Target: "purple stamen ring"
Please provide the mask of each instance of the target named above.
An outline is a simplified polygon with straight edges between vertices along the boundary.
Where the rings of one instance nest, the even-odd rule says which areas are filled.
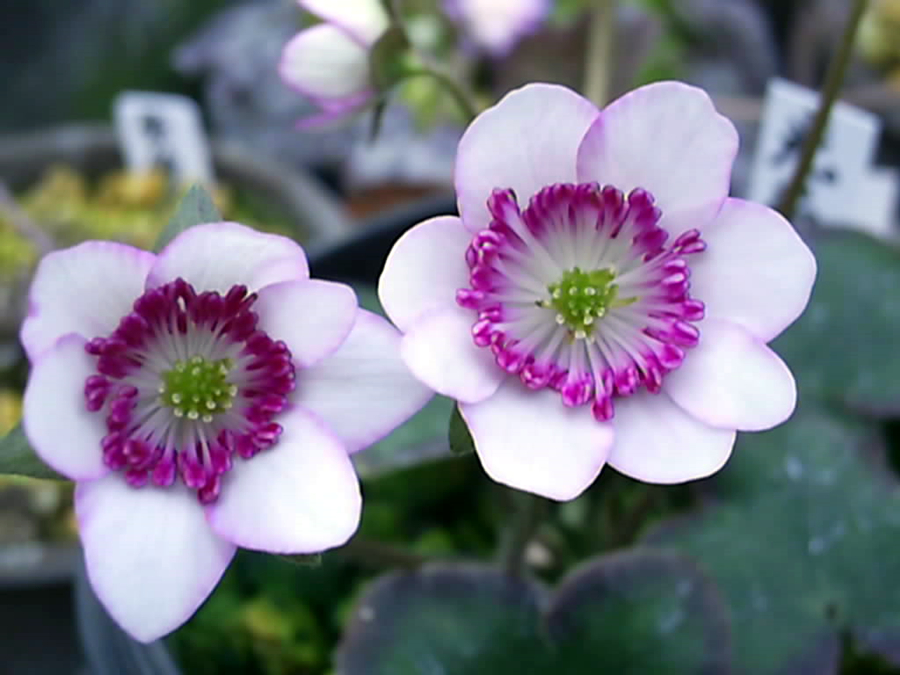
[[[237,284],[223,295],[211,290],[198,294],[190,283],[180,279],[145,292],[109,336],[95,338],[86,344],[87,353],[97,357],[96,373],[86,379],[84,391],[87,410],[105,415],[107,432],[100,445],[105,465],[115,471],[122,471],[127,482],[136,488],[149,484],[168,488],[178,478],[196,492],[200,503],[213,503],[221,492],[221,477],[232,468],[235,453],[246,461],[276,443],[283,429],[272,419],[287,406],[287,396],[295,387],[295,367],[286,343],[274,340],[257,327],[258,317],[251,309],[258,296]]]
[[[575,407],[589,404],[597,421],[609,421],[614,415],[613,398],[632,396],[643,386],[651,393],[659,393],[665,374],[681,366],[687,350],[699,344],[700,332],[694,324],[704,318],[704,303],[690,297],[688,257],[707,249],[697,230],[686,231],[667,246],[669,233],[658,225],[662,215],[649,191],[638,188],[626,196],[616,187],[583,183],[550,185],[532,196],[527,208],[521,212],[513,190],[495,190],[487,203],[492,219],[487,229],[477,232],[466,252],[471,287],[457,290],[457,304],[478,313],[471,332],[476,346],[491,349],[500,368],[519,377],[524,385],[535,390],[549,387],[559,392],[565,406]]]

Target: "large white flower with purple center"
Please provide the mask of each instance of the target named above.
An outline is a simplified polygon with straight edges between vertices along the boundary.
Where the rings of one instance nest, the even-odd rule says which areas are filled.
[[[426,403],[431,393],[410,375],[399,356],[400,335],[386,320],[358,308],[354,292],[346,285],[310,279],[304,250],[287,238],[257,232],[232,222],[191,227],[156,255],[120,244],[94,241],[48,255],[40,262],[30,294],[30,311],[20,335],[33,366],[24,397],[24,430],[40,457],[60,473],[76,481],[75,508],[90,581],[112,616],[136,638],[146,642],[168,633],[186,620],[212,591],[238,547],[282,553],[313,553],[343,544],[357,529],[360,512],[360,489],[349,455],[386,435]]]
[[[573,499],[591,484],[606,462],[626,475],[649,482],[672,483],[708,476],[727,462],[738,430],[763,430],[789,418],[796,401],[795,383],[786,365],[766,345],[804,311],[815,278],[815,259],[788,222],[771,208],[728,197],[732,164],[739,146],[736,131],[701,90],[679,83],[657,83],[631,92],[601,111],[565,87],[535,84],[513,92],[473,122],[459,144],[455,185],[461,217],[438,217],[417,225],[397,242],[387,261],[378,289],[384,308],[404,334],[401,355],[416,376],[438,392],[457,399],[486,472],[497,481],[558,500]]]
[[[301,7],[321,18],[323,22],[300,32],[284,46],[279,67],[280,76],[287,85],[315,102],[321,109],[321,113],[300,121],[297,128],[312,128],[338,122],[359,112],[371,103],[376,93],[370,77],[369,51],[387,29],[390,22],[381,0],[298,0]]]

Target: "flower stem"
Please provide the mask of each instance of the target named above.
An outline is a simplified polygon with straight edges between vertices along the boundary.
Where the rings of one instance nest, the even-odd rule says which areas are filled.
[[[431,77],[441,85],[452,97],[465,118],[467,125],[479,114],[478,108],[464,89],[453,77],[431,65],[424,65],[416,68],[410,68],[403,74],[406,78],[424,76]]]
[[[501,551],[501,563],[504,570],[510,576],[521,576],[526,549],[539,525],[546,510],[547,502],[543,498],[527,493],[518,493],[519,508]]]
[[[868,5],[868,0],[854,0],[844,31],[839,48],[829,65],[825,82],[822,89],[819,107],[810,132],[805,140],[799,163],[779,205],[778,210],[788,219],[793,217],[809,174],[813,166],[816,151],[823,139],[831,111],[840,91],[852,53],[853,46],[861,19]]]
[[[612,69],[617,15],[617,0],[596,0],[596,6],[591,14],[589,30],[588,46],[586,54],[583,94],[600,108],[608,102]]]
[[[367,567],[388,568],[417,569],[430,560],[430,558],[403,547],[376,541],[367,540],[357,537],[349,541],[345,546],[335,551],[345,557]]]

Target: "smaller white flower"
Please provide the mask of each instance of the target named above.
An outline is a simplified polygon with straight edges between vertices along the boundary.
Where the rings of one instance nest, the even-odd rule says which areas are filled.
[[[390,20],[379,0],[298,0],[301,7],[321,18],[324,22],[302,31],[289,41],[283,51],[279,69],[280,76],[287,85],[314,101],[321,109],[321,113],[299,121],[298,128],[309,128],[329,124],[351,116],[367,106],[376,93],[370,79],[369,50],[388,28]]]
[[[444,0],[445,11],[460,25],[466,38],[478,48],[499,57],[507,55],[521,38],[535,32],[546,19],[551,8],[551,2],[547,0]]]

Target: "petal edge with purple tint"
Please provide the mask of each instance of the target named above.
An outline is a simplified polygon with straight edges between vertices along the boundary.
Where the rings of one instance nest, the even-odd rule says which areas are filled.
[[[606,460],[613,441],[613,427],[594,420],[587,408],[568,408],[561,405],[556,392],[545,390],[537,392],[528,390],[515,378],[508,378],[491,398],[475,404],[460,404],[460,411],[471,432],[479,458],[486,472],[494,480],[514,488],[560,501],[575,499],[595,480]]]
[[[460,218],[453,216],[440,216],[420,223],[403,234],[390,251],[379,280],[378,293],[381,303],[391,320],[400,330],[405,331],[420,317],[432,311],[454,307],[456,291],[469,285],[469,269],[464,258],[472,235],[463,228]]]
[[[306,256],[302,248],[292,240],[283,236],[259,232],[234,222],[220,222],[197,225],[181,233],[160,252],[147,277],[146,289],[154,288],[180,277],[194,286],[197,292],[216,291],[225,294],[236,284],[246,285],[250,291],[256,291],[268,285],[281,282],[308,279],[309,273]]]
[[[772,350],[742,327],[726,321],[707,319],[700,325],[701,335],[700,343],[679,368],[668,374],[662,390],[685,411],[708,425],[718,428],[757,431],[769,429],[787,420],[794,411],[797,396],[796,385],[790,370]]]
[[[512,188],[523,208],[531,196],[547,185],[576,180],[575,158],[582,139],[599,113],[598,109],[588,100],[563,86],[547,84],[530,84],[505,95],[496,105],[482,113],[470,124],[459,143],[454,178],[460,214],[467,230],[476,232],[487,227],[492,220],[486,204],[493,190]]]
[[[401,334],[383,318],[364,310],[360,310],[350,334],[337,350],[323,361],[303,372],[293,399],[296,404],[315,414],[342,440],[348,452],[354,453],[380,440],[420,410],[433,396],[433,392],[413,377],[400,357]]]
[[[816,275],[816,262],[812,253],[787,220],[766,206],[737,199],[728,199],[716,219],[702,233],[709,248],[691,262],[693,294],[705,303],[707,316],[731,321],[744,327],[766,343],[775,338],[801,314],[809,301]]]
[[[613,185],[627,194],[636,187],[652,192],[662,213],[661,225],[674,237],[691,228],[702,228],[715,217],[729,193],[732,167],[738,149],[739,139],[733,124],[717,112],[709,96],[701,89],[678,82],[658,82],[637,89],[619,98],[603,110],[584,137],[577,150],[577,173],[579,181]]]
[[[47,254],[38,265],[29,294],[29,312],[23,323],[20,338],[29,358],[33,359],[51,346],[62,336],[74,332],[87,339],[110,333],[125,314],[129,313],[134,300],[141,295],[147,275],[156,257],[151,253],[122,244],[104,241],[88,241],[73,247]]]
[[[235,546],[215,536],[206,522],[203,509],[188,490],[178,487],[168,489],[132,488],[116,474],[98,480],[78,483],[75,493],[75,507],[89,580],[97,596],[115,621],[138,641],[151,642],[178,628],[194,613],[214,589],[234,555]]]

